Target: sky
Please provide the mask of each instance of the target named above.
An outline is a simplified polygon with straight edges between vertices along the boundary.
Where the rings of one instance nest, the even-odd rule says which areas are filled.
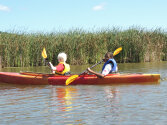
[[[116,27],[123,29],[126,29],[130,27],[139,27],[149,29],[161,28],[167,31],[167,0],[0,0],[0,31],[9,32],[15,31],[22,32],[46,32],[63,31],[67,31],[73,29],[82,29],[86,30],[101,29]]]

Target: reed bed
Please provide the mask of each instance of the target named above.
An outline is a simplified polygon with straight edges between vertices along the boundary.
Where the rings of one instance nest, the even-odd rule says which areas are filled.
[[[63,52],[67,53],[68,57],[67,62],[72,65],[81,64],[93,64],[97,62],[103,58],[105,53],[108,51],[112,52],[120,46],[124,47],[121,53],[115,56],[116,60],[120,63],[140,62],[167,61],[167,35],[162,29],[157,29],[150,31],[144,29],[138,28],[130,28],[127,30],[121,30],[118,28],[113,28],[111,29],[105,29],[94,32],[86,31],[79,29],[70,30],[67,32],[62,32],[42,33],[38,33],[30,34],[13,32],[13,33],[0,32],[0,44],[1,49],[0,53],[1,57],[1,62],[4,67],[19,67],[36,66],[40,66],[45,65],[45,60],[42,58],[41,53],[44,46],[47,52],[48,58],[53,64],[57,64],[57,56],[59,52]]]

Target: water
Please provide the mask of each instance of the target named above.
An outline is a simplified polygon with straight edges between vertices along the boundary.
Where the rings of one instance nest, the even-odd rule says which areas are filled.
[[[127,85],[101,86],[90,85],[66,86],[61,86],[43,85],[39,86],[33,85],[22,86],[18,85],[14,85],[3,83],[0,84],[0,124],[5,125],[27,125],[31,124],[50,125],[95,125],[135,125],[139,125],[143,124],[150,125],[162,125],[166,124],[167,120],[166,118],[167,114],[167,74],[164,72],[167,72],[167,62],[162,62],[160,63],[146,63],[124,64],[119,64],[119,71],[122,73],[157,73],[161,74],[161,80],[160,84],[156,85],[152,84],[148,85]],[[45,72],[50,72],[48,67],[36,67],[32,68],[9,68],[1,69],[1,71],[19,72],[20,70],[24,71]],[[75,73],[79,73],[85,70],[87,66],[72,66],[71,70]],[[95,71],[100,71],[101,66],[97,66]]]

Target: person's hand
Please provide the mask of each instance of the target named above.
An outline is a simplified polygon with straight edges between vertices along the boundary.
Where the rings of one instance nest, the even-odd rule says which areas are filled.
[[[50,59],[47,58],[44,60],[48,61]]]
[[[83,75],[87,75],[88,73],[88,71],[87,71],[83,73]]]
[[[92,73],[92,71],[88,66],[87,71],[91,73]]]
[[[93,74],[95,72],[88,67],[87,70],[88,74]]]
[[[51,68],[50,62],[48,62],[48,66]]]

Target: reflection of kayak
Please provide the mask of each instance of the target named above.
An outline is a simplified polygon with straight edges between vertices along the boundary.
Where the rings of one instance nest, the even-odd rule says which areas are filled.
[[[160,79],[160,74],[110,74],[106,76],[104,77],[106,78],[98,78],[97,76],[93,75],[80,75],[76,80],[69,84],[72,85],[101,85],[106,84],[110,85],[115,84],[124,84],[131,83],[135,84],[146,83],[159,83]],[[71,76],[60,76],[52,74],[33,73],[29,72],[18,73],[6,72],[0,72],[0,82],[6,83],[21,84],[25,85],[28,84],[34,84],[41,85],[39,84],[52,85],[65,85],[65,81]]]

